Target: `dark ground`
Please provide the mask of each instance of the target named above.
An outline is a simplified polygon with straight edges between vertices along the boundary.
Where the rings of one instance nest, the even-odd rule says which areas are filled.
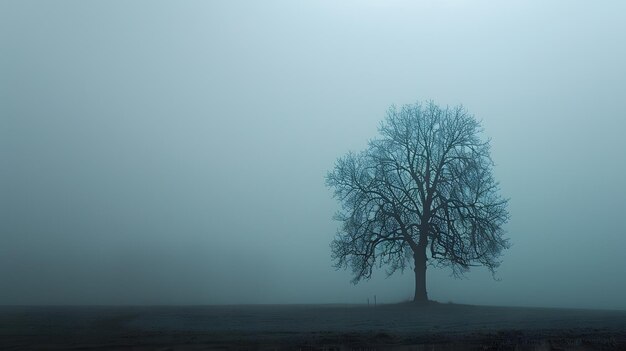
[[[132,307],[42,307],[8,306],[0,307],[0,350],[44,349],[49,350],[96,350],[112,349],[135,350],[237,350],[243,349],[280,350],[295,349],[310,350],[355,349],[410,350],[626,350],[626,311],[614,311],[499,307],[441,304],[418,306],[411,304],[378,305],[377,306],[349,305],[260,305],[238,306]]]

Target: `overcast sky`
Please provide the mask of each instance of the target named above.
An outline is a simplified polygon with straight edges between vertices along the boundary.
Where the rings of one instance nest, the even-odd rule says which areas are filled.
[[[331,219],[338,206],[323,179],[340,155],[365,148],[389,106],[430,99],[442,105],[461,104],[483,121],[485,136],[491,138],[495,172],[504,196],[510,198],[511,221],[505,226],[512,244],[494,281],[486,270],[476,269],[463,280],[454,280],[447,269],[428,268],[429,298],[444,302],[485,304],[626,309],[626,140],[623,133],[626,127],[626,3],[619,1],[282,1],[171,1],[0,1],[0,304],[108,304],[363,303],[375,294],[381,302],[397,302],[413,298],[413,271],[387,278],[378,270],[371,281],[351,286],[349,272],[333,270],[329,245],[339,225]]]

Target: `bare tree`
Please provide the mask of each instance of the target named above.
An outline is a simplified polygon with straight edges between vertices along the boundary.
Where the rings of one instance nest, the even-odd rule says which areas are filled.
[[[353,283],[370,278],[374,267],[386,265],[388,276],[399,270],[403,271],[413,260],[415,276],[415,302],[428,302],[426,287],[426,264],[451,267],[454,276],[462,276],[471,266],[484,265],[493,273],[500,263],[499,257],[503,249],[508,248],[508,240],[504,238],[503,224],[508,220],[507,200],[500,197],[498,184],[492,176],[493,163],[490,157],[489,142],[481,140],[481,124],[461,106],[441,108],[431,102],[424,105],[418,103],[388,110],[386,118],[379,127],[380,137],[371,141],[366,149],[360,153],[349,153],[338,160],[333,171],[327,175],[326,182],[343,206],[335,218],[341,222],[341,227],[331,245],[332,253],[337,268],[351,267],[354,275]]]

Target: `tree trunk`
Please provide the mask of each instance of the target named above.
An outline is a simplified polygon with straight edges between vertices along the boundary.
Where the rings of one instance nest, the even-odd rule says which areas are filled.
[[[419,245],[414,252],[414,260],[415,266],[414,270],[415,274],[415,293],[414,297],[413,302],[427,302],[428,298],[426,288],[426,246]]]

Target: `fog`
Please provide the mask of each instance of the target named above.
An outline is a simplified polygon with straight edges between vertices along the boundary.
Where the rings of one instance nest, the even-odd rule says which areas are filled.
[[[491,138],[495,171],[503,196],[509,198],[511,219],[505,228],[513,246],[504,252],[496,281],[487,270],[474,267],[465,279],[455,280],[448,269],[427,268],[429,298],[443,302],[498,305],[626,309],[626,225],[622,216],[626,206],[626,116],[624,112],[626,72],[626,4],[621,2],[535,1],[443,1],[262,1],[159,2],[153,1],[4,1],[0,3],[0,304],[169,304],[364,303],[375,295],[380,303],[411,300],[414,286],[412,270],[386,278],[384,270],[375,271],[372,279],[352,286],[350,272],[332,268],[329,245],[340,224],[331,219],[340,206],[323,180],[339,156],[362,149],[376,133],[387,107],[431,99],[442,105],[462,104],[482,121],[486,137]]]

